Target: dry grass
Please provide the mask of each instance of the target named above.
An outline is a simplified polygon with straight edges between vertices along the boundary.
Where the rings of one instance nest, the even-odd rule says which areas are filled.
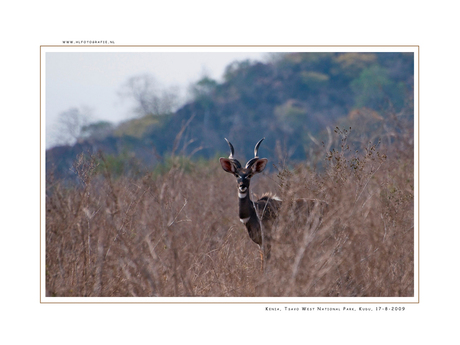
[[[414,175],[412,154],[390,154],[391,149],[368,144],[360,153],[349,150],[346,143],[347,133],[340,132],[343,138],[340,150],[328,153],[328,170],[320,175],[301,166],[291,170],[281,169],[277,175],[268,174],[254,178],[252,191],[259,193],[270,190],[277,193],[285,202],[273,231],[272,255],[264,272],[260,271],[259,249],[249,238],[244,226],[239,222],[237,208],[237,192],[234,179],[222,171],[218,162],[211,162],[205,167],[195,165],[187,172],[178,164],[160,176],[145,175],[142,179],[125,177],[113,178],[108,170],[100,169],[104,164],[100,158],[80,156],[75,166],[82,182],[80,187],[67,187],[60,181],[48,180],[47,185],[46,218],[46,296],[371,296],[414,296]],[[287,206],[295,198],[319,199],[328,202],[328,211],[322,218],[315,209],[309,218]],[[378,151],[387,151],[388,157]]]

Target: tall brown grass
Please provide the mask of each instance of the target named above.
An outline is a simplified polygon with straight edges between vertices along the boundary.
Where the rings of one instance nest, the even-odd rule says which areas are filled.
[[[272,255],[261,272],[258,246],[250,240],[243,224],[239,222],[237,208],[237,192],[234,179],[222,171],[217,160],[204,165],[190,163],[185,170],[178,157],[170,169],[159,175],[147,174],[142,178],[112,177],[101,156],[81,155],[74,165],[82,184],[71,188],[49,176],[47,183],[46,215],[46,296],[297,296],[414,296],[414,169],[413,153],[399,151],[390,145],[368,142],[356,150],[350,148],[348,131],[336,130],[339,139],[323,157],[327,168],[320,174],[302,164],[292,168],[278,168],[278,173],[268,173],[254,178],[252,192],[260,194],[267,191],[276,192],[285,202],[273,229]],[[317,209],[308,217],[288,206],[298,198],[322,200],[328,203],[328,210],[322,217]]]

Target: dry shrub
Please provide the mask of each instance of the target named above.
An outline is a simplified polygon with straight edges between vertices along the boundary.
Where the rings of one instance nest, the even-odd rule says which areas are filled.
[[[283,200],[288,201],[281,213],[274,229],[273,259],[269,264],[267,279],[278,284],[266,286],[262,293],[268,296],[337,296],[346,297],[414,296],[414,218],[413,173],[411,166],[403,166],[401,161],[391,162],[377,151],[376,146],[370,145],[364,156],[346,159],[343,152],[330,155],[331,166],[327,174],[319,176],[305,169],[290,175],[283,191]],[[308,214],[305,210],[299,212],[288,205],[298,197],[316,201],[316,206]],[[356,165],[356,158],[360,158],[359,168]]]
[[[82,183],[74,188],[51,179],[47,182],[46,221],[46,292],[48,296],[368,296],[414,296],[414,236],[413,161],[410,155],[382,155],[380,145],[368,144],[362,152],[352,152],[347,145],[348,132],[338,131],[342,138],[340,150],[329,152],[327,158],[328,168],[321,175],[303,167],[280,170],[277,176],[269,175],[258,177],[254,191],[265,191],[263,187],[274,189],[285,202],[273,229],[272,257],[266,263],[265,271],[261,271],[258,246],[250,240],[244,226],[238,220],[236,187],[232,177],[222,172],[218,161],[204,165],[194,164],[186,170],[181,164],[173,164],[170,170],[159,176],[148,174],[140,179],[125,177],[113,178],[100,157],[80,156],[74,165]],[[291,207],[300,198],[322,201],[321,206],[311,208],[309,216],[302,208]]]

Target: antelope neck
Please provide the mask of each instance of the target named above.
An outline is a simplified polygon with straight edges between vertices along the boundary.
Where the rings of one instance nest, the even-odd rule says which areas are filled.
[[[245,196],[239,198],[239,216],[240,220],[245,226],[251,239],[260,246],[262,245],[262,239],[261,224],[258,216],[255,209],[255,206],[249,195],[249,186],[245,192]]]
[[[239,218],[242,219],[247,219],[251,217],[256,216],[255,209],[252,201],[249,196],[249,189],[248,187],[244,193],[238,192],[239,198]]]

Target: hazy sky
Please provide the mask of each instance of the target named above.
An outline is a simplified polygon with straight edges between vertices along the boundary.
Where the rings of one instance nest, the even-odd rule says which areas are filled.
[[[92,109],[92,117],[94,121],[107,120],[115,123],[129,118],[133,103],[119,97],[118,92],[127,79],[133,76],[147,73],[153,75],[161,86],[167,88],[173,86],[179,87],[182,97],[186,96],[187,89],[190,84],[197,81],[205,74],[217,80],[221,80],[226,66],[236,60],[250,59],[255,60],[263,60],[267,53],[260,52],[217,52],[213,53],[197,52],[179,52],[175,53],[167,52],[46,52],[46,119],[47,141],[56,123],[59,114],[73,107],[84,107]]]

